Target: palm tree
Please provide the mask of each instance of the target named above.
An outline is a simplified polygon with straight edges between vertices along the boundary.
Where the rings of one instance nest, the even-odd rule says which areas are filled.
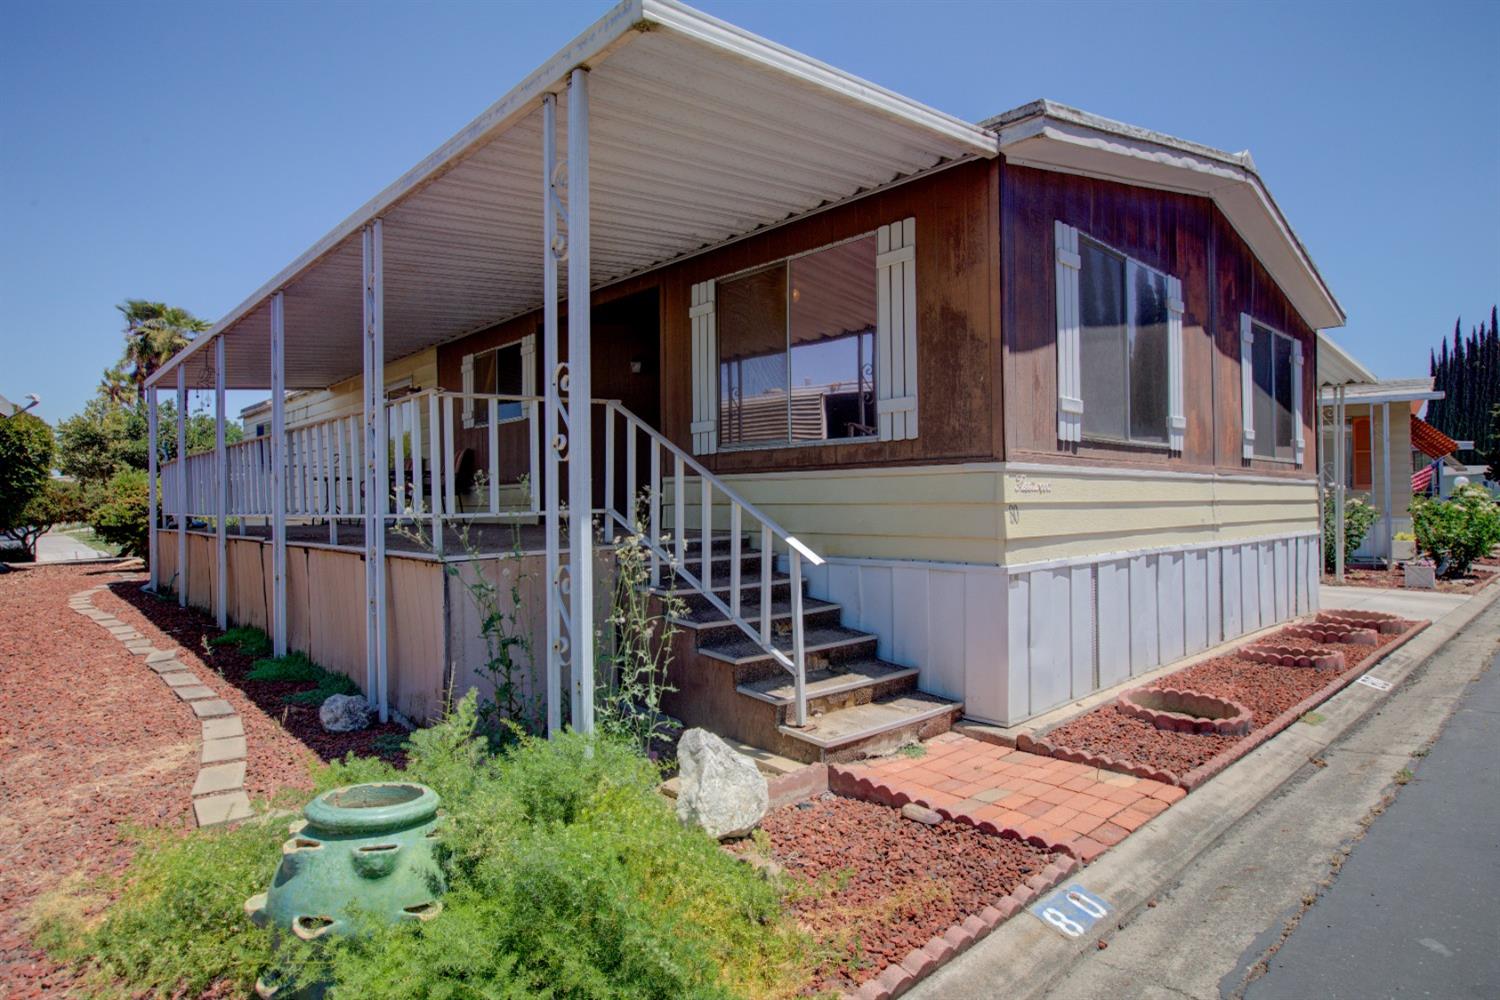
[[[122,362],[104,370],[101,379],[99,393],[115,406],[123,406],[128,404],[131,396],[135,394],[136,388],[133,379]]]
[[[117,307],[126,319],[124,364],[131,366],[130,381],[135,385],[137,400],[143,400],[145,384],[148,378],[172,356],[187,345],[196,334],[209,328],[210,324],[184,309],[146,300],[131,299]]]

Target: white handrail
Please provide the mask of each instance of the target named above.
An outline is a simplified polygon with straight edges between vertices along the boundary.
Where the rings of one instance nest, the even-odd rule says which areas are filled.
[[[666,560],[675,574],[691,585],[716,609],[794,677],[793,726],[806,726],[806,662],[802,588],[802,564],[823,565],[823,559],[667,438],[615,400],[597,401],[606,407],[606,426],[612,430],[614,413],[622,417],[626,433],[630,514],[628,518],[614,506],[612,483],[604,487],[605,510],[628,531],[635,533],[635,433],[644,433],[650,443],[650,477],[645,545],[652,555],[652,584],[660,585],[659,563]],[[775,537],[786,543],[789,559],[789,585],[792,638],[790,656],[775,646],[772,625],[772,571]],[[741,535],[747,514],[760,525],[760,620],[758,628],[743,616]],[[728,503],[730,515],[730,601],[728,605],[714,593],[712,567],[714,494],[716,490]],[[697,575],[689,568],[686,556],[685,495],[684,476],[688,468],[699,476],[700,556]],[[662,485],[661,453],[664,449],[673,459],[673,537],[669,540],[662,534],[660,493]],[[605,437],[606,468],[613,472],[615,440],[613,432]]]

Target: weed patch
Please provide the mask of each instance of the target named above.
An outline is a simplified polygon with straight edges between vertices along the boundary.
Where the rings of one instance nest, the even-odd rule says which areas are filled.
[[[269,656],[272,652],[272,644],[268,636],[260,629],[249,626],[236,626],[219,635],[208,640],[210,647],[230,647],[251,658],[261,658]]]

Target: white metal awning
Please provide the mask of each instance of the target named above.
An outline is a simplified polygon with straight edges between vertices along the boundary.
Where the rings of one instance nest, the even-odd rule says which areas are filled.
[[[179,365],[190,388],[213,385],[211,340],[225,338],[226,387],[252,390],[270,385],[270,297],[285,290],[287,389],[316,389],[361,372],[361,227],[376,217],[383,219],[385,252],[385,354],[392,360],[538,308],[542,303],[543,195],[540,104],[544,93],[564,94],[568,73],[579,64],[590,68],[592,281],[596,288],[840,201],[962,160],[998,155],[995,135],[669,0],[624,0],[424,161],[357,211],[152,376],[152,384],[174,386]],[[566,132],[565,101],[559,101],[559,132]]]

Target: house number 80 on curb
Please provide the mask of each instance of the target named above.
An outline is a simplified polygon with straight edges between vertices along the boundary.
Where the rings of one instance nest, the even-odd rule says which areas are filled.
[[[1076,938],[1083,936],[1112,909],[1106,901],[1075,884],[1056,891],[1030,906],[1030,912],[1045,924],[1067,937]]]

